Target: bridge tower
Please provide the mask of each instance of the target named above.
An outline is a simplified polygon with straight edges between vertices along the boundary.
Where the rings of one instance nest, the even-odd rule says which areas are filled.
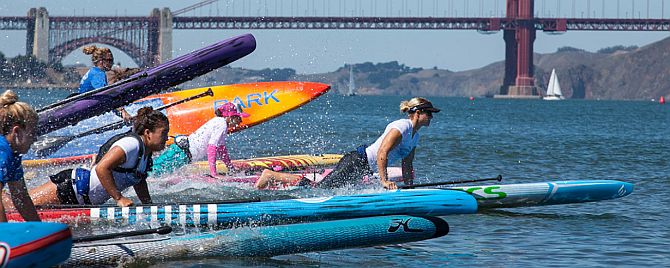
[[[93,43],[100,43],[112,46],[126,53],[141,67],[152,66],[172,59],[172,32],[173,16],[169,8],[153,9],[148,17],[54,17],[50,19],[45,7],[38,8],[32,8],[28,11],[26,23],[26,55],[31,55],[41,62],[49,63],[58,62],[64,57],[79,47]]]
[[[149,49],[148,49],[151,56],[151,61],[152,65],[156,65],[171,59],[172,55],[172,30],[173,16],[169,8],[157,9],[159,8],[154,8],[149,17],[155,18],[158,24],[156,29],[150,29],[148,39]]]
[[[527,97],[534,98],[539,97],[535,84],[533,58],[533,44],[535,40],[536,34],[534,26],[534,0],[507,0],[507,12],[506,16],[509,18],[516,18],[518,25],[517,30],[505,30],[503,37],[506,45],[505,72],[501,89],[500,94],[509,97]]]
[[[39,9],[31,8],[28,13],[28,26],[26,48],[26,55],[33,55],[38,60],[47,63],[49,59],[49,16],[46,8],[40,7]]]
[[[157,63],[162,63],[167,61],[172,58],[172,34],[173,20],[173,16],[169,8],[163,8],[160,12],[159,22],[158,49],[158,59],[156,59]]]

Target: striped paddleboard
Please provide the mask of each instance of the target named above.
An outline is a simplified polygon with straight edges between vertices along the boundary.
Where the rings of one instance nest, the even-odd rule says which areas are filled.
[[[0,223],[0,267],[47,267],[56,265],[66,260],[70,255],[70,251],[72,244],[72,239],[70,230],[67,225],[58,223],[25,222],[27,223]]]
[[[112,206],[106,207],[51,209],[37,211],[43,220],[71,221],[76,218],[79,222],[94,221],[109,221],[126,224],[153,222],[176,225],[220,225],[227,226],[251,223],[261,225],[273,225],[293,222],[330,220],[412,213],[414,215],[440,216],[454,214],[475,213],[478,207],[473,196],[461,191],[441,190],[404,190],[345,196],[336,196],[255,202],[207,204],[188,204],[121,207]],[[17,212],[9,212],[8,219],[21,220]]]
[[[185,259],[212,257],[268,257],[281,255],[393,244],[412,242],[444,236],[449,232],[449,225],[442,219],[434,217],[397,216],[386,216],[285,225],[249,228],[245,227],[200,234],[193,234],[145,239],[123,240],[74,245],[71,256],[64,265],[69,266],[96,265],[117,265],[121,262],[125,265],[154,263],[158,262]]]

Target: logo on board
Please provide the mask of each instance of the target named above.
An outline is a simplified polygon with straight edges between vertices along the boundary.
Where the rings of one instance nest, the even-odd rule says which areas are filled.
[[[414,232],[422,232],[425,230],[421,229],[414,229],[410,227],[409,226],[409,222],[411,221],[411,217],[406,219],[392,219],[389,227],[388,230],[389,233],[393,233],[401,229],[405,232],[409,233]]]
[[[264,91],[261,93],[252,93],[245,96],[237,96],[231,100],[218,100],[214,101],[214,107],[215,109],[220,106],[226,104],[224,103],[231,102],[240,105],[242,109],[246,109],[255,105],[259,106],[268,105],[272,103],[278,103],[281,101],[274,94],[278,92],[276,89],[271,92]]]

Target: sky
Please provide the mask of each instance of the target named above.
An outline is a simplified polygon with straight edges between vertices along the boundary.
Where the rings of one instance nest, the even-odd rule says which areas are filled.
[[[434,68],[462,71],[479,68],[504,59],[504,43],[501,32],[492,34],[482,34],[472,30],[173,30],[173,58],[213,43],[242,33],[251,33],[256,37],[257,45],[255,52],[231,64],[231,66],[253,69],[274,68],[292,68],[303,74],[330,72],[347,64],[396,61],[411,67]],[[180,16],[367,16],[473,17],[504,17],[505,0],[233,0],[220,0],[214,3],[186,13]],[[153,8],[167,7],[175,11],[203,1],[199,0],[153,0],[131,1],[125,0],[103,1],[77,0],[0,0],[0,16],[25,16],[31,7],[46,7],[50,16],[148,16]],[[578,17],[617,18],[670,18],[670,0],[535,0],[535,12],[538,17]],[[670,34],[666,32],[616,32],[570,31],[563,34],[555,35],[538,32],[534,47],[535,53],[554,53],[559,47],[570,46],[594,52],[602,48],[618,45],[631,46],[643,46],[667,38]],[[25,31],[0,30],[0,52],[10,57],[25,53]],[[90,58],[79,50],[65,57],[64,64],[82,63],[90,66]],[[136,66],[129,57],[119,50],[113,49],[116,61],[125,66]]]

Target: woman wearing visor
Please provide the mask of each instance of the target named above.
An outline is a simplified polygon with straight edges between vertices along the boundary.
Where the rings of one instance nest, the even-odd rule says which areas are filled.
[[[407,114],[407,118],[397,120],[388,124],[383,134],[370,146],[360,145],[356,150],[345,154],[338,163],[335,169],[318,183],[296,174],[282,173],[270,170],[264,170],[256,185],[260,190],[276,184],[291,185],[315,185],[322,188],[334,188],[361,183],[365,176],[371,176],[374,170],[378,171],[380,182],[382,186],[388,189],[397,189],[396,183],[388,180],[387,166],[402,159],[402,173],[405,184],[412,184],[414,179],[413,161],[415,149],[418,144],[420,136],[418,132],[421,127],[428,127],[434,113],[440,112],[440,109],[434,107],[432,103],[424,98],[416,97],[400,103],[400,111]]]

